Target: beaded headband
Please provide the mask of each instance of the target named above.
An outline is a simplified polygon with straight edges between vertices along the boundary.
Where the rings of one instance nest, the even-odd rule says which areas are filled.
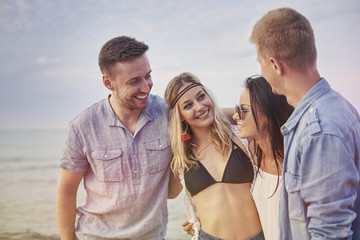
[[[181,91],[178,94],[173,101],[170,106],[170,109],[173,109],[179,99],[188,91],[192,88],[198,86],[204,86],[200,83],[193,83],[191,84],[186,87]]]

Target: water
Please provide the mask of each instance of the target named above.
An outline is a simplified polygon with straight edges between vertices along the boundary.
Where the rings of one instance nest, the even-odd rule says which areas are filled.
[[[65,130],[28,130],[16,131],[0,131],[0,240],[60,240],[57,227],[55,211],[55,199],[56,187],[59,169],[57,165],[65,139]],[[184,211],[181,203],[181,195],[175,199],[168,201],[169,219],[168,229],[166,239],[173,240],[190,239],[183,231],[181,225],[186,219]],[[80,184],[78,196],[78,204],[83,203],[85,194]]]

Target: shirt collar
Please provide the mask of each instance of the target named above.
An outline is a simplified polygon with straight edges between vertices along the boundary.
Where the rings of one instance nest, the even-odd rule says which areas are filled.
[[[323,78],[321,78],[319,82],[312,87],[301,100],[287,121],[281,128],[282,133],[285,134],[289,133],[298,123],[303,115],[312,104],[315,100],[319,98],[330,90],[330,86],[328,82]]]
[[[111,106],[109,101],[111,94],[109,94],[107,99],[105,101],[105,111],[107,122],[108,120],[108,125],[111,126],[126,128],[117,116],[113,110]],[[141,122],[145,121],[145,122],[149,121],[153,121],[154,117],[151,112],[152,104],[152,99],[151,95],[149,95],[147,107],[143,110],[138,121],[138,123]]]

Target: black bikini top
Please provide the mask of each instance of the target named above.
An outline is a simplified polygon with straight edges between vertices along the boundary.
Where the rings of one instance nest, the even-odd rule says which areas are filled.
[[[204,166],[198,160],[198,166],[191,166],[189,170],[184,172],[184,178],[186,187],[192,196],[194,196],[203,190],[207,188],[216,183],[243,183],[252,182],[254,177],[254,172],[252,164],[249,159],[246,153],[237,145],[232,141],[232,151],[225,167],[222,179],[221,181],[216,181],[210,174]]]

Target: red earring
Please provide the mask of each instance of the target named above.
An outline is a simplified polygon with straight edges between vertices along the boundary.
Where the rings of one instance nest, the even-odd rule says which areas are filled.
[[[183,142],[188,140],[191,139],[191,135],[187,132],[189,127],[188,123],[186,121],[182,121],[182,125],[185,125],[185,131],[184,129],[181,135],[181,139]]]

